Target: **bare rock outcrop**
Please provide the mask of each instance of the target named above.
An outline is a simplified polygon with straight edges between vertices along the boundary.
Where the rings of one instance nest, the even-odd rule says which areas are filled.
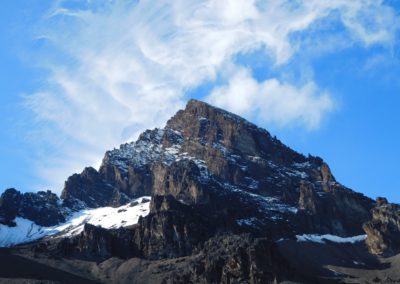
[[[40,191],[36,193],[22,193],[12,188],[10,188],[3,192],[0,198],[0,223],[10,226],[16,226],[15,218],[19,217],[34,221],[37,224],[43,226],[50,226],[65,221],[60,204],[60,200],[57,195],[48,191]]]
[[[376,206],[372,210],[372,219],[368,222],[364,224],[363,228],[367,235],[367,239],[366,241],[369,251],[374,254],[393,255],[400,252],[400,205],[388,203],[386,198],[379,197],[376,201]]]

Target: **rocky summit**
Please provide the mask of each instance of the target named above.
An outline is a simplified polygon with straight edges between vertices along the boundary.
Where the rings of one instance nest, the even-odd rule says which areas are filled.
[[[14,189],[7,189],[0,197],[0,244],[4,247],[0,252],[0,258],[7,261],[0,269],[0,278],[6,282],[29,283],[57,282],[100,283],[361,283],[400,279],[400,206],[381,198],[373,200],[344,186],[336,180],[329,167],[320,157],[303,155],[289,148],[267,131],[234,114],[196,100],[190,100],[184,110],[180,110],[168,121],[163,129],[146,130],[137,140],[105,153],[101,167],[97,170],[90,167],[68,178],[60,197],[51,192],[21,193]],[[27,268],[12,269],[22,265]]]

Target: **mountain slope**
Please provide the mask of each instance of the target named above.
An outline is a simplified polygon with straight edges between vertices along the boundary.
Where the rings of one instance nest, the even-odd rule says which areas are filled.
[[[376,257],[368,253],[364,240],[372,253],[381,253],[388,247],[392,253],[397,252],[397,243],[392,241],[399,227],[393,226],[385,230],[387,224],[397,224],[397,206],[384,206],[361,194],[347,188],[336,181],[327,164],[320,157],[304,156],[289,148],[263,129],[231,113],[196,100],[190,100],[186,107],[169,120],[163,129],[146,130],[135,142],[128,143],[106,153],[99,171],[89,167],[67,179],[60,199],[52,193],[22,194],[13,189],[6,190],[0,200],[0,235],[13,227],[19,231],[21,219],[31,223],[33,228],[40,227],[43,238],[31,244],[11,249],[14,253],[22,254],[32,260],[46,263],[47,259],[58,259],[57,263],[70,271],[79,271],[94,261],[103,264],[88,273],[79,274],[106,282],[135,281],[142,283],[153,277],[151,283],[186,283],[190,282],[215,283],[265,283],[288,280],[302,282],[334,281],[345,278],[334,271],[312,264],[304,271],[286,248],[295,247],[307,253],[308,246],[301,243],[316,243],[341,250],[365,251],[360,257],[366,261],[370,258],[379,263]],[[389,222],[384,221],[382,215],[388,210],[394,213]],[[152,196],[148,205],[140,203],[145,196]],[[116,266],[122,269],[110,274]],[[114,216],[124,216],[110,222]],[[31,237],[19,241],[32,241]],[[330,255],[334,249],[327,251]]]
[[[287,224],[294,233],[330,233],[344,236],[360,234],[364,232],[359,225],[369,220],[373,201],[344,187],[335,180],[327,165],[318,157],[306,157],[288,148],[266,131],[233,114],[192,99],[184,110],[179,112],[168,121],[165,128],[144,132],[137,141],[123,145],[118,149],[107,152],[99,171],[87,168],[81,175],[75,175],[68,179],[62,195],[65,201],[73,203],[74,198],[84,202],[88,206],[120,205],[130,198],[150,194],[163,195],[170,194],[188,204],[194,204],[212,202],[210,195],[230,195],[234,198],[239,198],[241,203],[249,203],[249,212],[231,212],[239,223],[270,223],[271,219],[287,220]],[[85,191],[80,190],[85,186]]]

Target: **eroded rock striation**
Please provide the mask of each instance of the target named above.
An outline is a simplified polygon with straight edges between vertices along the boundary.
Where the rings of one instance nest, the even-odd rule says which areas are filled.
[[[386,198],[380,198],[382,197],[376,199],[376,206],[372,210],[372,219],[363,226],[364,229],[367,235],[367,244],[371,253],[378,254],[392,255],[400,253],[400,205],[389,203]]]

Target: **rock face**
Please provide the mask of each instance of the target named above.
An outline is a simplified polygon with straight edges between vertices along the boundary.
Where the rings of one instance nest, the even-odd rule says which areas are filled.
[[[152,195],[150,214],[140,219],[133,227],[108,230],[87,224],[78,236],[62,239],[47,239],[35,246],[34,251],[44,251],[58,258],[76,258],[103,261],[115,257],[126,259],[138,258],[153,263],[165,263],[160,283],[268,283],[296,278],[296,273],[287,263],[275,245],[281,239],[293,239],[300,234],[331,234],[344,237],[364,234],[362,225],[371,219],[371,208],[373,220],[363,227],[367,233],[370,250],[375,253],[389,249],[395,251],[398,246],[395,240],[399,224],[395,205],[388,205],[383,200],[374,201],[341,185],[334,177],[328,165],[320,157],[304,156],[289,148],[265,130],[233,114],[192,99],[183,110],[179,111],[167,123],[164,129],[148,130],[141,134],[137,141],[121,145],[119,149],[106,152],[100,169],[86,168],[82,173],[72,175],[66,182],[60,200],[49,192],[33,194],[22,194],[12,189],[5,191],[0,200],[0,222],[11,226],[15,217],[23,217],[45,226],[62,222],[70,212],[86,208],[127,205],[133,198]],[[142,264],[136,264],[132,269],[137,277],[143,269]]]
[[[224,235],[209,239],[204,245],[203,250],[190,261],[186,269],[175,271],[169,278],[169,283],[278,283],[282,280],[286,279],[290,279],[293,273],[287,263],[282,257],[273,243],[267,239],[255,239],[249,234],[243,235]]]
[[[367,243],[369,251],[375,254],[393,255],[400,252],[400,205],[387,203],[389,202],[385,198],[377,198],[376,205],[372,210],[372,219],[363,226],[364,229],[367,235]]]
[[[60,256],[69,257],[76,257],[88,259],[94,259],[96,260],[109,258],[113,256],[116,257],[127,258],[131,256],[133,251],[132,242],[132,232],[129,230],[121,228],[116,230],[109,230],[89,224],[85,224],[84,229],[78,236],[70,238],[61,239],[52,250],[55,253]],[[34,249],[43,248],[43,246],[39,246]]]
[[[65,183],[65,188],[62,193],[61,196],[66,206],[74,208],[85,207],[95,208],[113,205],[117,206],[128,203],[131,199],[103,179],[102,175],[93,168],[89,167],[84,169],[81,174],[75,174],[68,178],[68,179]]]
[[[10,226],[15,226],[14,220],[17,216],[31,220],[37,224],[43,226],[51,226],[65,221],[65,219],[59,204],[60,200],[57,195],[48,191],[40,191],[36,193],[25,193],[23,194],[12,188],[7,190],[0,196],[0,223]]]
[[[216,203],[210,200],[211,196],[227,195],[232,199],[240,198],[242,204],[247,202],[264,214],[231,214],[237,218],[235,222],[246,226],[251,223],[257,224],[258,229],[270,227],[271,217],[283,219],[281,226],[292,228],[283,230],[300,233],[310,232],[319,233],[330,233],[344,236],[363,233],[360,225],[369,219],[373,201],[344,187],[335,180],[327,164],[320,157],[306,157],[290,149],[263,129],[233,114],[199,101],[191,100],[186,107],[169,120],[165,128],[145,131],[136,142],[129,143],[106,153],[99,171],[89,168],[69,178],[61,196],[66,204],[71,207],[78,201],[89,207],[116,206],[127,203],[132,198],[146,195],[169,195],[186,204]]]

